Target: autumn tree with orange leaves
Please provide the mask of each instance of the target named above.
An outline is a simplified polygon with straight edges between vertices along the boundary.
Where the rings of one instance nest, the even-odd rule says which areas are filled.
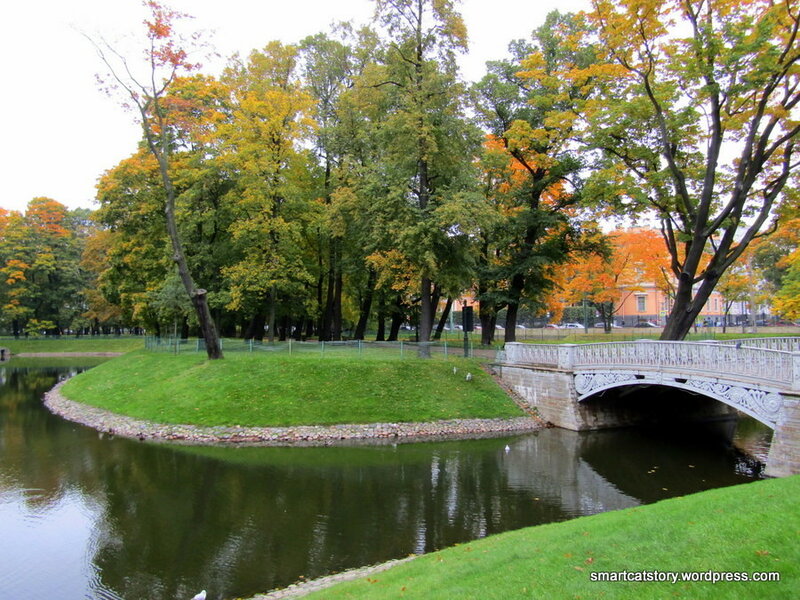
[[[544,25],[535,31],[531,42],[520,40],[511,44],[513,59],[488,63],[489,73],[475,87],[480,118],[505,154],[509,169],[505,182],[498,182],[514,207],[502,229],[507,238],[500,248],[505,258],[492,257],[495,267],[487,279],[495,283],[480,293],[481,311],[488,304],[490,314],[506,307],[505,342],[515,341],[518,310],[523,303],[541,301],[552,284],[552,268],[567,261],[571,252],[579,246],[581,236],[577,208],[581,199],[582,171],[586,165],[572,142],[575,132],[574,111],[586,98],[586,86],[581,82],[558,77],[560,71],[589,68],[595,62],[592,48],[580,44],[581,37],[588,33],[588,24],[582,17],[552,12]],[[484,264],[490,264],[489,257],[484,256]]]
[[[82,244],[84,220],[89,211],[85,209],[70,211],[60,203],[46,197],[37,197],[28,202],[25,212],[0,210],[0,320],[15,337],[25,332],[36,334],[45,331],[51,334],[57,334],[80,325],[78,321],[85,307],[80,293],[88,282],[79,265]]]
[[[613,318],[628,296],[643,289],[643,284],[654,284],[665,292],[670,293],[669,257],[659,231],[644,228],[611,231],[606,237],[606,253],[596,252],[579,255],[566,267],[563,286],[559,294],[568,305],[586,300],[597,310],[607,333],[611,331]]]

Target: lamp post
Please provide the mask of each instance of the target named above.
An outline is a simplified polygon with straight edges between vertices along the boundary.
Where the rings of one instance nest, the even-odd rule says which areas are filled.
[[[464,357],[469,358],[469,341],[468,332],[473,331],[473,307],[468,306],[466,298],[462,306],[462,323],[464,334]]]
[[[589,329],[588,328],[588,309],[587,302],[585,294],[584,293],[583,300],[584,333],[588,334]]]

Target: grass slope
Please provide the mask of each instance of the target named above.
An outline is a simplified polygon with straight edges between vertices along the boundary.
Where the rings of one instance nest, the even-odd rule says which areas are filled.
[[[207,361],[201,354],[169,355],[139,351],[107,362],[70,380],[62,390],[67,398],[135,417],[161,422],[201,425],[286,426],[292,425],[385,422],[414,422],[458,418],[502,418],[522,416],[522,412],[474,361],[461,359],[444,360],[387,360],[265,354],[229,354],[221,361]],[[473,372],[473,381],[465,381],[465,371]],[[459,368],[458,374],[453,374],[453,365]]]
[[[569,598],[625,598],[648,599],[677,598],[796,598],[800,584],[800,548],[797,543],[800,530],[800,508],[795,500],[800,492],[800,475],[786,479],[762,481],[666,500],[659,503],[505,533],[433,553],[374,576],[341,584],[307,597],[317,599],[464,599]],[[650,582],[590,582],[590,573],[604,571],[689,571],[780,572],[781,582],[686,582],[677,584]]]

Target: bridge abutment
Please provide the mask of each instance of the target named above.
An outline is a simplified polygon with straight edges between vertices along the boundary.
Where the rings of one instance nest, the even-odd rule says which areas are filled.
[[[500,368],[502,379],[514,389],[542,419],[555,426],[576,431],[612,428],[626,426],[632,424],[629,418],[618,411],[613,407],[600,404],[590,405],[579,402],[575,389],[573,372],[568,370],[504,365]]]
[[[775,428],[767,460],[765,475],[773,477],[779,477],[800,474],[800,397],[793,397],[785,396],[783,413]]]

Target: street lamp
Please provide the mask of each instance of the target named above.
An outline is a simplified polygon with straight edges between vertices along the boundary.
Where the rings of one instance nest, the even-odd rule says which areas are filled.
[[[474,325],[473,307],[467,305],[468,300],[465,298],[462,308],[462,323],[464,334],[464,357],[469,358],[469,341],[468,332],[473,331]]]

